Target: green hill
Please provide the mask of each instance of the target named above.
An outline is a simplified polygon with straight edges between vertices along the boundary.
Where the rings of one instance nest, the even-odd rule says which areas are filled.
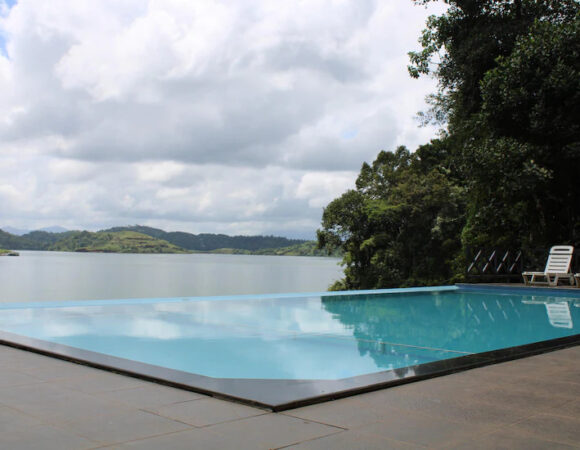
[[[78,232],[73,231],[61,232],[33,231],[21,236],[16,235],[0,230],[0,247],[7,248],[12,248],[24,250],[47,250],[52,245],[66,237]]]
[[[109,232],[99,231],[101,232],[78,231],[76,232],[66,232],[67,236],[51,245],[47,250],[78,252],[128,253],[188,253],[187,251],[168,242],[163,240],[154,238],[144,234],[131,231]]]
[[[0,229],[0,247],[5,248],[9,248],[27,250],[38,249],[38,243],[24,236],[19,236],[11,234]]]
[[[272,236],[230,236],[222,234],[214,234],[204,233],[196,235],[191,233],[183,232],[166,232],[162,230],[150,227],[135,225],[136,226],[119,227],[103,230],[108,232],[131,231],[142,233],[156,238],[165,240],[184,249],[196,251],[209,252],[221,249],[232,249],[247,250],[253,253],[259,250],[292,246],[304,243],[308,241],[297,239],[290,239],[282,237]]]

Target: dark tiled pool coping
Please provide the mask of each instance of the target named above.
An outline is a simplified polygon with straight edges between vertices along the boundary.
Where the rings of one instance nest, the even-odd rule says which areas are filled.
[[[10,346],[155,382],[274,411],[281,411],[354,395],[488,365],[574,346],[580,345],[580,334],[477,354],[469,355],[386,371],[336,380],[287,380],[214,378],[166,368],[36,339],[0,331],[0,344]],[[462,289],[470,286],[461,284]],[[541,289],[545,295],[546,289]],[[500,289],[505,292],[506,287]]]

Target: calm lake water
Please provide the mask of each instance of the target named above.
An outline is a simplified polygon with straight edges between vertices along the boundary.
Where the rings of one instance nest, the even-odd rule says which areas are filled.
[[[112,254],[20,251],[20,257],[0,257],[0,302],[53,301],[103,299],[181,297],[223,295],[304,292],[318,292],[327,290],[328,286],[343,275],[337,258],[312,257],[194,254],[179,255]]]

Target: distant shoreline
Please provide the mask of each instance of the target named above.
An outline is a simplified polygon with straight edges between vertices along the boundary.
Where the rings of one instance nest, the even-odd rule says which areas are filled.
[[[236,254],[249,255],[310,256],[343,256],[336,252],[329,254],[325,249],[319,249],[316,241],[311,241],[272,236],[230,236],[219,234],[194,234],[182,232],[169,232],[159,229],[138,225],[126,227],[117,227],[96,232],[84,231],[69,231],[57,233],[34,231],[20,237],[0,230],[0,245],[4,248],[16,248],[20,250],[34,250],[100,253],[168,254],[180,253]]]
[[[43,249],[24,249],[23,252],[39,252],[62,253],[95,254],[139,255],[220,255],[243,256],[285,256],[308,257],[329,258],[340,259],[343,255],[327,254],[309,254],[277,253],[275,248],[271,252],[259,251],[253,252],[236,249],[223,249],[207,251],[202,251],[170,252],[134,252],[128,251],[124,252],[103,250],[88,250],[84,249],[78,250],[65,250]],[[9,256],[6,254],[0,254],[0,256]],[[18,254],[15,256],[21,256]]]

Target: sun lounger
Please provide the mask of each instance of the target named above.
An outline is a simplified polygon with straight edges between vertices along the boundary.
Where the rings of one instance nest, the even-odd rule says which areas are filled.
[[[574,283],[574,275],[570,272],[570,268],[574,249],[574,247],[561,245],[552,247],[545,268],[544,272],[522,272],[525,285],[546,284],[550,286],[557,286],[560,279],[566,279],[572,286]]]

